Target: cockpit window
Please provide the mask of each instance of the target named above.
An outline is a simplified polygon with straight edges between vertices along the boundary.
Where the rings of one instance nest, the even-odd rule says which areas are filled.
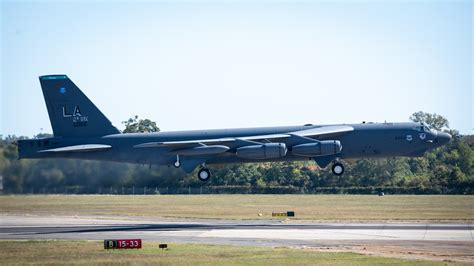
[[[421,123],[420,126],[417,126],[413,128],[417,131],[424,132],[429,132],[434,131],[425,123]]]
[[[425,132],[430,132],[434,130],[430,127],[430,126],[425,123],[423,123],[424,130],[421,130]]]

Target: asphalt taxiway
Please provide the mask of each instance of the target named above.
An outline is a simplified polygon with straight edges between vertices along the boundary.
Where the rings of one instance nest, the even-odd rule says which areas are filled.
[[[473,262],[474,258],[474,229],[472,224],[391,223],[314,223],[288,220],[284,221],[272,220],[181,220],[161,219],[157,220],[128,217],[74,217],[1,215],[0,220],[0,239],[59,239],[92,240],[135,238],[140,238],[146,241],[175,242],[242,245],[255,246],[287,246],[301,248],[309,248],[321,250],[352,251],[371,254],[401,257],[416,257],[434,259],[446,259]]]

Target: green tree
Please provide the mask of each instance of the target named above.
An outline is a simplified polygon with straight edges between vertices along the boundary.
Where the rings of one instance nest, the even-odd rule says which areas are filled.
[[[334,176],[329,169],[313,168],[314,162],[283,162],[244,164],[218,165],[212,167],[213,177],[205,185],[196,178],[195,174],[186,174],[180,169],[154,166],[150,168],[147,166],[119,163],[63,159],[18,160],[16,141],[23,138],[13,135],[0,138],[0,175],[3,175],[5,191],[13,192],[50,191],[63,191],[76,188],[86,188],[93,194],[100,188],[104,189],[136,186],[137,187],[169,187],[171,193],[173,188],[206,186],[227,186],[235,188],[234,192],[241,193],[262,192],[287,193],[316,191],[322,187],[353,187],[364,193],[370,193],[372,187],[400,187],[401,189],[389,193],[407,192],[412,193],[420,192],[474,194],[474,136],[462,136],[456,135],[450,143],[426,153],[422,158],[397,158],[346,160],[346,173],[341,177]],[[147,119],[141,120],[136,116],[124,122],[126,128],[125,132],[155,132],[159,130],[155,123]],[[438,129],[446,129],[449,122],[439,115],[417,112],[412,115],[411,120],[425,122]],[[38,134],[36,138],[47,137],[47,134]]]
[[[431,114],[432,113],[428,113],[421,111],[419,111],[414,113],[410,116],[410,120],[414,122],[422,122],[427,124],[433,128],[437,130],[448,130],[449,128],[449,124],[448,120],[444,117],[435,113]]]
[[[123,133],[140,133],[159,132],[160,130],[158,126],[157,127],[156,122],[152,121],[149,119],[139,119],[138,115],[134,115],[136,116],[134,117],[122,122],[125,126]]]

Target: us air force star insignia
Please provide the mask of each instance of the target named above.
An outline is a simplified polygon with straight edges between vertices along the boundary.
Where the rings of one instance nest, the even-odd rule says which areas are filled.
[[[65,94],[66,92],[66,91],[65,87],[61,87],[59,90],[59,91],[61,94]]]
[[[419,136],[421,140],[424,140],[426,137],[426,133],[420,133]]]
[[[413,140],[412,135],[407,135],[406,138],[407,141],[412,141]]]

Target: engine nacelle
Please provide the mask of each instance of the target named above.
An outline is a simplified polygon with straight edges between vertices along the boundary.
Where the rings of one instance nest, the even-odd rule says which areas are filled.
[[[292,147],[292,152],[294,155],[311,157],[316,156],[333,155],[341,152],[342,148],[340,141],[336,140],[326,140],[317,142],[297,145]]]
[[[237,149],[235,154],[239,157],[249,159],[264,159],[277,158],[286,156],[287,150],[285,143],[267,143],[269,144],[254,145],[246,146]]]

